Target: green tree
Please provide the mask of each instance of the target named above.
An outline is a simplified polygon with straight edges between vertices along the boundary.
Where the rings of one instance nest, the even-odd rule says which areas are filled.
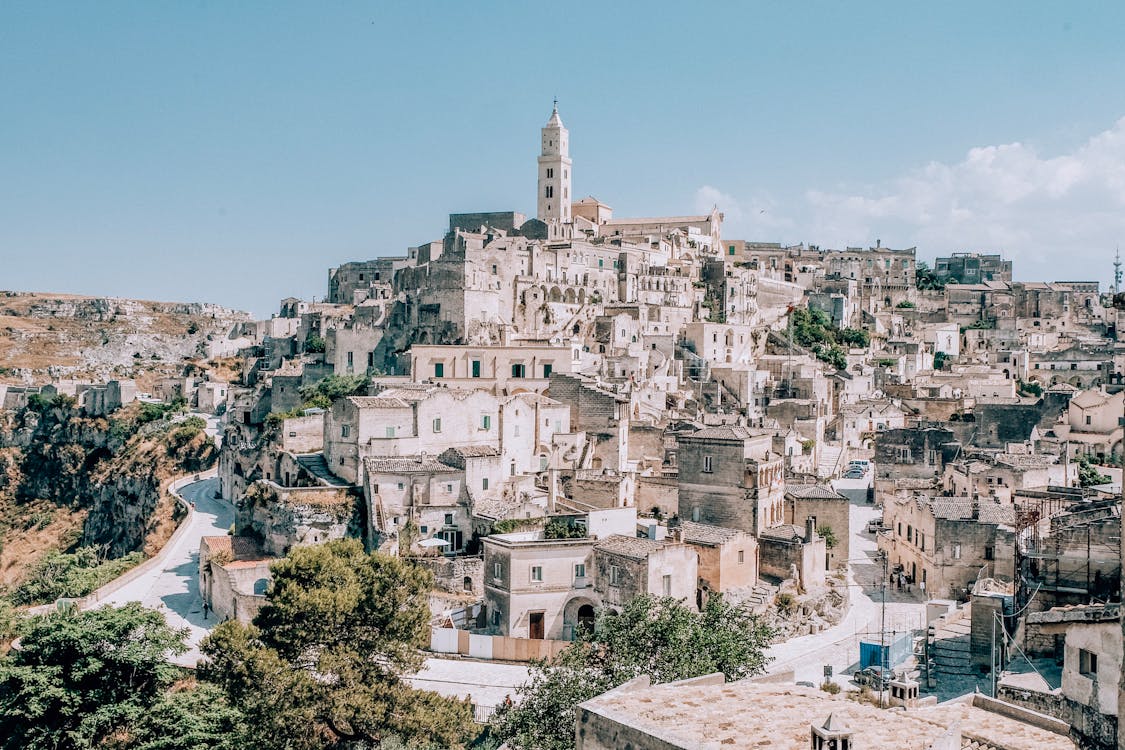
[[[230,620],[217,627],[201,646],[210,661],[200,667],[201,677],[221,687],[231,703],[253,718],[247,742],[257,750],[316,750],[372,747],[388,741],[400,741],[408,747],[461,748],[472,736],[471,705],[410,687],[400,676],[418,670],[423,660],[419,649],[428,642],[430,615],[428,596],[433,582],[431,573],[397,558],[376,553],[366,554],[357,540],[340,540],[321,545],[297,548],[272,566],[273,580],[266,603],[250,627]]]
[[[817,534],[825,540],[826,548],[830,550],[836,547],[837,543],[837,538],[832,527],[828,525],[823,525],[817,528]]]
[[[1079,482],[1081,487],[1085,487],[1110,483],[1111,479],[1109,476],[1102,475],[1086,454],[1077,454]]]
[[[69,611],[34,617],[24,624],[20,645],[0,661],[0,748],[7,750],[80,750],[101,746],[106,740],[128,730],[128,726],[158,701],[177,676],[178,669],[167,661],[167,653],[183,653],[185,633],[169,628],[161,614],[135,603],[118,608],[107,607],[85,612]]]
[[[915,285],[920,290],[941,290],[945,288],[945,283],[937,278],[937,274],[923,261],[916,263],[915,274]]]
[[[710,597],[700,613],[675,599],[645,595],[631,600],[619,614],[601,611],[592,630],[580,630],[578,639],[552,660],[533,663],[531,681],[519,689],[519,702],[499,707],[490,728],[496,737],[521,750],[569,750],[574,747],[574,731],[577,705],[639,676],[648,675],[655,684],[722,672],[728,681],[760,674],[768,662],[762,650],[772,636],[772,630],[744,608],[730,605],[717,595]]]
[[[210,684],[187,683],[177,685],[139,717],[130,731],[123,750],[241,750],[248,745],[241,740],[244,727],[242,712],[230,706],[221,690]]]
[[[324,339],[315,333],[310,333],[305,340],[305,351],[308,353],[324,353],[326,350],[326,343]]]

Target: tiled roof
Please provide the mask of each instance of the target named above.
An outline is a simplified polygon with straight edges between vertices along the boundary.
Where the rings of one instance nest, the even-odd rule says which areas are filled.
[[[723,425],[721,426],[707,427],[696,432],[682,437],[690,438],[709,439],[741,440],[761,434],[753,432],[744,427],[736,425]]]
[[[829,488],[819,485],[811,484],[809,485],[788,485],[786,488],[786,493],[800,499],[814,499],[837,500],[846,501],[846,498]]]
[[[224,553],[230,556],[232,560],[254,560],[263,558],[262,551],[256,541],[250,537],[226,535],[206,536],[200,541],[205,542],[212,556],[217,554]]]
[[[680,525],[683,540],[688,543],[708,545],[721,545],[735,538],[745,532],[725,527],[689,521],[682,521]]]
[[[804,528],[789,524],[784,524],[763,530],[758,536],[766,538],[787,541],[803,540],[805,531]]]
[[[647,558],[652,553],[663,549],[665,543],[646,539],[615,534],[607,537],[594,545],[594,549],[640,560]]]
[[[450,452],[464,458],[492,457],[501,455],[496,447],[487,445],[468,445],[466,446],[458,446],[449,448],[446,452]]]
[[[369,474],[380,473],[400,474],[417,473],[429,473],[452,472],[453,468],[429,456],[389,456],[385,457],[369,457],[364,459],[364,467]]]
[[[395,409],[410,408],[411,404],[409,401],[400,398],[381,395],[379,396],[352,396],[347,399],[358,408],[363,409]]]
[[[972,520],[972,500],[967,497],[934,497],[920,501],[930,506],[935,518],[954,520]],[[1005,506],[987,499],[981,499],[979,503],[979,511],[978,518],[980,522],[1007,525],[1013,525],[1015,521],[1015,509],[1011,506]]]

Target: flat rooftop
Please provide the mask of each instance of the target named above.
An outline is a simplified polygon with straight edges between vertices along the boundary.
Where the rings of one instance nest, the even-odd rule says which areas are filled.
[[[615,690],[584,703],[581,707],[615,723],[630,726],[675,748],[767,748],[771,750],[807,750],[810,744],[810,724],[822,725],[829,716],[851,729],[856,747],[866,750],[922,750],[952,727],[958,727],[964,739],[1002,749],[1076,750],[1070,738],[963,702],[954,702],[927,708],[884,710],[839,696],[831,696],[815,688],[772,685],[742,681],[722,684],[692,684],[686,682]]]

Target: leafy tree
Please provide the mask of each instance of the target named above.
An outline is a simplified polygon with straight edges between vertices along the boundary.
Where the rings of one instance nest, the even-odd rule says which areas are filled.
[[[185,683],[176,685],[137,719],[122,750],[240,750],[248,746],[240,740],[244,727],[242,713],[228,704],[221,690],[210,684]]]
[[[520,702],[500,706],[489,729],[500,739],[521,750],[568,750],[574,747],[574,731],[577,705],[639,676],[648,675],[655,684],[722,672],[728,681],[760,674],[768,661],[762,651],[772,635],[771,629],[742,607],[729,605],[718,595],[710,597],[700,613],[675,599],[645,595],[631,600],[620,614],[600,611],[593,630],[580,630],[578,639],[552,660],[533,663],[531,681],[519,689]]]
[[[210,660],[200,668],[201,677],[219,686],[232,703],[254,718],[246,743],[258,750],[312,750],[374,747],[393,739],[411,747],[461,748],[473,733],[470,704],[411,688],[399,675],[417,670],[423,662],[419,649],[428,642],[430,614],[427,598],[433,582],[431,573],[397,558],[376,553],[367,555],[357,540],[338,540],[322,545],[298,548],[272,566],[273,580],[266,604],[249,627],[231,620],[218,626],[201,647]]]
[[[830,550],[836,547],[838,540],[832,527],[828,525],[823,525],[816,529],[818,535],[824,539],[826,544],[826,548]]]
[[[915,309],[915,303],[908,300],[904,300],[899,302],[896,306],[896,308],[901,309]]]
[[[1097,468],[1086,454],[1077,454],[1079,482],[1081,487],[1086,487],[1110,483],[1111,478],[1100,473]]]
[[[946,353],[938,350],[934,355],[934,370],[943,370],[945,362],[949,359],[949,355]]]
[[[324,353],[326,350],[326,343],[324,339],[318,335],[310,332],[305,341],[305,352],[310,353]]]
[[[547,539],[559,539],[582,538],[586,537],[587,533],[585,528],[574,523],[571,520],[563,518],[552,518],[545,523],[543,536]]]
[[[118,608],[107,607],[86,612],[66,611],[32,618],[24,625],[20,646],[0,661],[0,747],[4,750],[82,750],[102,746],[108,738],[119,736],[135,720],[158,701],[177,676],[177,668],[167,661],[167,653],[183,653],[185,633],[169,628],[161,614],[135,603]]]
[[[939,291],[945,289],[945,282],[940,280],[932,269],[923,261],[916,263],[915,274],[915,285],[920,290],[935,290]]]

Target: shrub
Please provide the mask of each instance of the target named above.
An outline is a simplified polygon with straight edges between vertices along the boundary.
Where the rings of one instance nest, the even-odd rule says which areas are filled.
[[[841,689],[840,685],[834,682],[826,681],[820,685],[820,689],[825,692],[834,695],[839,693]]]

